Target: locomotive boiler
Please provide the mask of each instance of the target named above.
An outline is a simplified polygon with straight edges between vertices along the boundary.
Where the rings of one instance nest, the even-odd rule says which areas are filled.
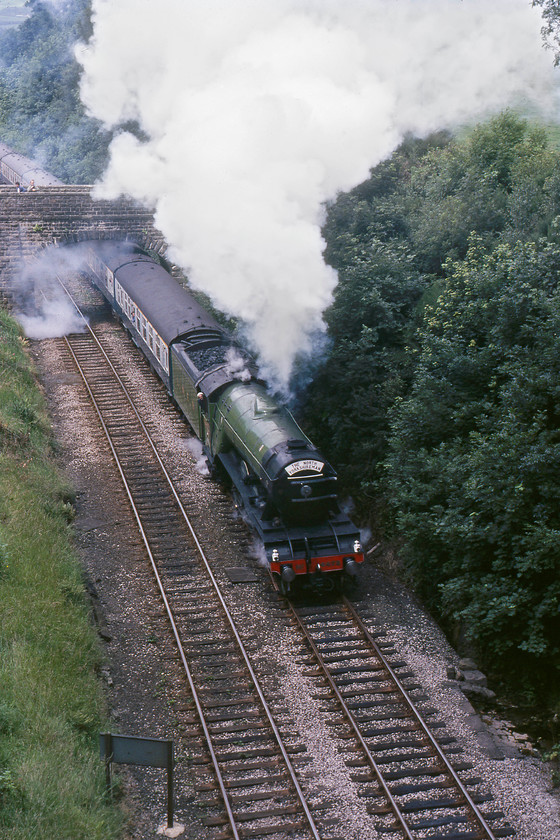
[[[93,279],[165,385],[200,440],[211,471],[221,468],[230,477],[236,495],[264,546],[267,563],[285,594],[295,585],[308,585],[324,589],[336,588],[355,575],[363,557],[359,533],[338,503],[336,472],[300,428],[291,413],[270,395],[251,356],[158,261],[131,245],[97,244],[88,255]]]

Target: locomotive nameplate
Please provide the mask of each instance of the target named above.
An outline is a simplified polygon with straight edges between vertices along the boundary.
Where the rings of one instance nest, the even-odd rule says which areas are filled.
[[[322,472],[324,466],[324,462],[310,459],[306,459],[291,463],[284,468],[290,477],[297,473],[305,471],[309,472],[320,473]]]

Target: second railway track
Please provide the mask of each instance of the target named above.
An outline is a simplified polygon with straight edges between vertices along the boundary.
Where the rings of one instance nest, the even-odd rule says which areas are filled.
[[[465,761],[455,739],[446,734],[443,722],[437,720],[436,712],[426,704],[426,698],[412,673],[380,629],[370,630],[349,599],[343,598],[336,603],[303,607],[290,604],[290,610],[312,655],[308,664],[316,666],[315,677],[324,688],[325,713],[340,714],[334,725],[349,744],[349,765],[358,769],[355,780],[362,785],[361,795],[369,801],[368,810],[379,818],[378,830],[404,836],[409,840],[487,840],[515,835],[503,814],[492,806],[492,798],[483,787],[483,780],[472,773],[472,765]]]
[[[339,774],[340,802],[333,798],[332,777],[324,787],[316,763],[306,751],[305,710],[295,710],[296,726],[286,711],[286,693],[275,690],[275,678],[258,642],[250,644],[251,633],[238,633],[210,567],[202,573],[204,552],[192,527],[186,521],[181,500],[167,478],[155,446],[146,443],[146,428],[115,378],[110,362],[90,335],[71,335],[67,344],[94,401],[120,470],[167,610],[197,712],[188,727],[194,764],[212,773],[200,789],[211,807],[205,819],[209,837],[373,838],[383,836],[464,840],[509,836],[513,833],[458,750],[429,709],[424,709],[430,731],[436,731],[455,772],[466,785],[466,799],[432,755],[433,746],[419,735],[417,724],[405,723],[404,707],[363,632],[340,604],[309,605],[296,611],[311,659],[300,664],[320,713],[327,763],[331,757],[330,776]],[[389,653],[393,671],[407,692],[421,704],[420,690],[397,656]],[[344,797],[351,787],[361,802],[361,829],[347,826],[348,809]],[[281,622],[282,611],[278,603],[271,603],[269,619]],[[379,652],[385,647],[382,639],[377,641]]]

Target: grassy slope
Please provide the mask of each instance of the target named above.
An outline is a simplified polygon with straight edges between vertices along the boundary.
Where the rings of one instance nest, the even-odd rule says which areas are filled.
[[[110,840],[119,834],[119,817],[104,801],[104,778],[98,755],[97,736],[104,727],[102,694],[96,673],[101,658],[96,634],[89,624],[79,567],[73,554],[69,526],[72,516],[71,494],[53,466],[50,426],[42,396],[36,385],[24,342],[15,323],[0,311],[0,823],[0,836],[6,840],[46,840],[52,838],[74,840]]]

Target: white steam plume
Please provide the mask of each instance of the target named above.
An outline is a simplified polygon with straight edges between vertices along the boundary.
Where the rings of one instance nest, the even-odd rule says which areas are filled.
[[[74,276],[85,267],[84,253],[79,249],[61,249],[53,246],[45,249],[36,259],[24,265],[20,273],[12,282],[10,287],[14,300],[14,315],[23,328],[27,337],[34,339],[52,338],[85,331],[85,323],[58,281],[59,277],[63,280]]]
[[[84,69],[82,97],[91,114],[112,128],[130,119],[138,120],[148,139],[145,143],[122,131],[112,143],[110,164],[97,194],[110,198],[124,192],[156,207],[156,223],[172,246],[171,257],[189,272],[191,283],[207,292],[219,308],[243,320],[266,374],[286,390],[295,355],[311,351],[313,339],[324,329],[322,313],[331,300],[337,275],[323,263],[320,228],[324,201],[366,179],[370,168],[390,153],[408,130],[419,133],[453,125],[503,107],[521,96],[538,103],[551,94],[553,73],[550,56],[541,48],[539,12],[523,0],[228,0],[93,0],[94,35],[91,42],[76,51]]]

